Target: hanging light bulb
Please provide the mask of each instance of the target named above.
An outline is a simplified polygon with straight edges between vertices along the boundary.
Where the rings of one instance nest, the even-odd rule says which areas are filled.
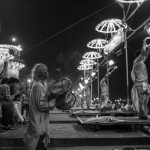
[[[109,63],[109,67],[110,66],[114,65],[115,62],[113,60],[109,60],[108,65]]]
[[[86,84],[89,82],[88,79],[85,79],[84,82]]]

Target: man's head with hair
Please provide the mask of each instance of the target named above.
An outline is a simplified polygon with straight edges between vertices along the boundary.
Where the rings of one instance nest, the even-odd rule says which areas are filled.
[[[8,78],[3,78],[1,81],[1,86],[3,84],[7,84],[8,80]]]
[[[32,72],[32,80],[39,81],[39,80],[44,81],[47,79],[48,79],[48,70],[46,65],[41,63],[37,63],[39,64],[36,64],[33,68],[31,72]]]
[[[135,51],[135,57],[138,57],[141,53],[142,51],[146,51],[147,47],[147,44],[145,38],[142,43],[142,48]]]
[[[14,77],[10,77],[8,80],[7,84],[9,85],[10,89],[10,93],[11,95],[17,92],[18,90],[19,83],[19,79],[18,79]]]
[[[18,79],[14,77],[11,77],[9,78],[7,83],[10,84],[19,83],[19,79]]]

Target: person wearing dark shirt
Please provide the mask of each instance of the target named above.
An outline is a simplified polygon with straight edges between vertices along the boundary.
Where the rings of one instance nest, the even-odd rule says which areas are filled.
[[[147,120],[148,118],[147,108],[147,104],[149,99],[150,93],[150,87],[148,83],[148,74],[147,69],[145,63],[146,60],[150,53],[150,47],[147,48],[145,40],[143,42],[143,46],[141,51],[137,58],[135,59],[133,63],[133,67],[131,73],[132,80],[134,84],[132,88],[131,94],[131,98],[134,108],[139,114],[139,118],[140,120],[144,119]]]
[[[48,78],[48,70],[46,66],[46,65],[39,63],[34,66],[32,70],[32,76],[33,84],[31,89],[29,105],[29,122],[28,127],[26,133],[24,137],[24,142],[27,149],[28,150],[43,150],[47,149],[48,144],[50,140],[49,135],[49,111],[53,108],[55,107],[55,99],[49,99],[49,93],[48,89],[46,85],[46,82]]]

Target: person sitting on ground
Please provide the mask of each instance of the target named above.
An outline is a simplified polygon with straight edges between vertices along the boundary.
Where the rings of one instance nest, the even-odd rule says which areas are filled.
[[[16,110],[15,110],[17,113],[16,117],[15,115],[16,123],[17,125],[21,124],[19,125],[24,124],[25,126],[26,122],[26,116],[25,118],[22,114],[22,103],[21,98],[22,100],[22,94],[23,94],[21,90],[18,88],[15,90],[17,91],[15,92],[19,94],[16,94],[16,95],[13,100],[14,105]]]

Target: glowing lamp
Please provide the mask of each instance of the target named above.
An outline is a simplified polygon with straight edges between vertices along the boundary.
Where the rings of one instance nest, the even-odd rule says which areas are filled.
[[[116,33],[120,28],[125,26],[125,24],[123,24],[122,20],[113,18],[112,19],[108,19],[103,21],[99,24],[97,25],[95,29],[96,29],[96,31],[103,33]]]
[[[84,59],[80,61],[80,64],[93,65],[98,64],[96,62],[91,59]]]
[[[92,65],[89,65],[84,64],[80,65],[76,68],[79,70],[88,70],[92,69]]]
[[[105,44],[109,41],[106,40],[104,39],[95,39],[91,41],[87,44],[87,47],[95,49],[103,49]]]
[[[32,80],[29,78],[28,77],[27,82],[30,84]]]
[[[145,1],[146,0],[116,0],[122,3],[141,3]]]
[[[91,75],[93,77],[97,74],[94,72],[92,72]]]
[[[145,25],[144,29],[149,35],[150,33],[150,23],[149,23]]]
[[[84,81],[85,85],[86,84],[89,82],[86,78]]]
[[[85,59],[97,59],[102,57],[102,55],[100,53],[96,52],[89,52],[85,53],[82,57]]]
[[[23,60],[16,56],[16,58],[15,56],[13,60],[12,58],[9,62],[11,64],[10,69],[18,70],[18,71],[22,69],[24,66],[25,68],[25,64],[24,60]]]
[[[83,77],[81,77],[81,80],[83,80]]]
[[[109,60],[108,65],[109,63],[109,67],[110,66],[114,65],[115,62],[113,60]]]
[[[16,38],[14,36],[12,39],[13,42],[16,42]]]
[[[80,83],[79,82],[79,86],[81,90],[84,89],[84,86]]]
[[[16,56],[15,55],[14,59],[9,60],[8,63],[7,71],[6,75],[9,79],[9,77],[14,77],[19,78],[19,72],[25,65],[24,66],[24,61],[18,57]]]

